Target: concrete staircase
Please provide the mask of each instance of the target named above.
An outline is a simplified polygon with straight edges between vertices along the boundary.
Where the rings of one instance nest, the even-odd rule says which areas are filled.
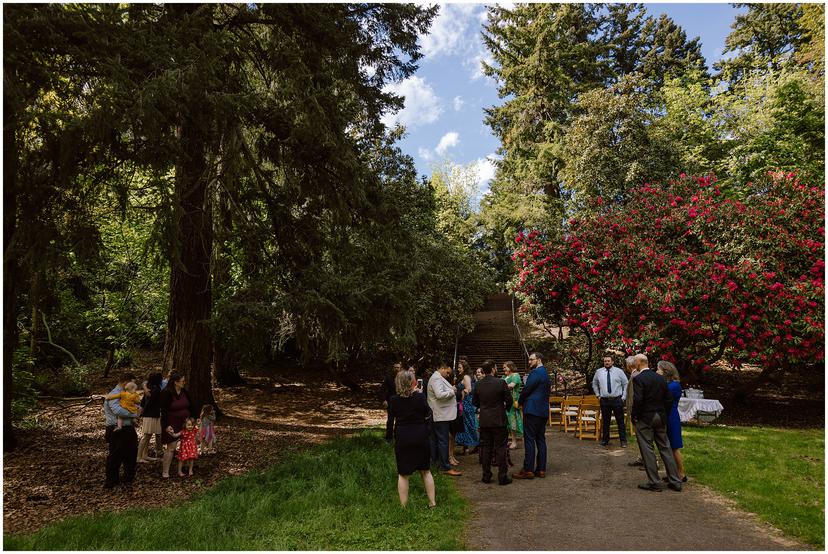
[[[480,366],[485,359],[492,358],[499,366],[506,361],[512,360],[523,375],[527,370],[527,360],[521,344],[518,339],[512,323],[511,300],[510,296],[504,292],[490,296],[480,311],[474,315],[475,323],[475,328],[470,334],[460,338],[458,346],[458,356],[465,356],[473,370]]]

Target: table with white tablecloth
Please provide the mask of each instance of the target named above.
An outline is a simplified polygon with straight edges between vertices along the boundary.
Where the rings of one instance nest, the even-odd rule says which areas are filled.
[[[678,402],[678,410],[681,422],[686,422],[696,417],[698,412],[715,413],[717,418],[724,408],[719,401],[714,399],[694,398],[689,398],[681,397]]]

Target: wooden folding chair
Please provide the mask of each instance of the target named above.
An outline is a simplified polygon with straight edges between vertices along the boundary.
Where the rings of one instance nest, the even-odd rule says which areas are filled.
[[[562,412],[563,428],[564,432],[577,431],[577,421],[579,416],[580,406],[583,396],[569,396],[562,403]]]
[[[598,441],[600,434],[600,420],[601,416],[600,409],[600,399],[593,397],[584,397],[580,405],[580,411],[578,419],[578,439],[590,438]]]
[[[563,426],[562,405],[566,397],[562,396],[551,396],[549,400],[550,405],[549,418],[549,426]]]

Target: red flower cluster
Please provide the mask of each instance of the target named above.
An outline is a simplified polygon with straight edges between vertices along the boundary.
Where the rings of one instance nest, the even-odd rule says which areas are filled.
[[[823,359],[824,331],[824,187],[808,186],[798,181],[795,174],[771,174],[766,182],[751,184],[751,193],[741,202],[722,193],[713,176],[697,178],[685,176],[662,187],[647,184],[632,192],[625,208],[596,201],[595,208],[600,215],[570,221],[569,234],[560,242],[545,241],[534,231],[516,236],[517,249],[513,257],[518,271],[512,285],[535,316],[580,327],[592,332],[599,346],[651,352],[687,367],[691,365],[705,369],[720,358],[738,366],[744,363],[773,364],[814,363]]]

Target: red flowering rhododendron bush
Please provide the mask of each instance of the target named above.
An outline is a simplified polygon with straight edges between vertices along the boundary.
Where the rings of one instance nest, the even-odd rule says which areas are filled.
[[[743,201],[725,197],[713,177],[690,178],[683,175],[665,187],[646,185],[632,192],[626,205],[607,207],[599,197],[593,207],[596,215],[571,220],[562,242],[549,242],[537,231],[517,235],[514,259],[518,273],[511,284],[533,317],[581,328],[592,335],[599,348],[615,348],[630,353],[643,351],[674,362],[683,370],[703,370],[722,359],[736,367],[749,362],[770,370],[822,362],[824,354],[824,187],[801,183],[793,173],[770,174],[765,182],[749,184],[749,193]]]

